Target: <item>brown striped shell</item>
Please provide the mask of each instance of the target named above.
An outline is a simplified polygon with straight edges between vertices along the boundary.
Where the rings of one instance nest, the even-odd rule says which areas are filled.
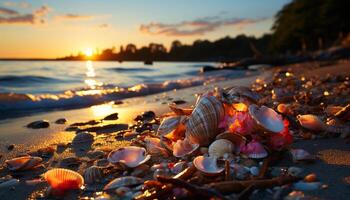
[[[224,109],[222,103],[213,96],[204,96],[197,103],[195,108],[189,118],[186,124],[186,138],[190,140],[192,143],[196,143],[202,146],[208,145],[215,137],[218,133],[218,126],[224,115]]]

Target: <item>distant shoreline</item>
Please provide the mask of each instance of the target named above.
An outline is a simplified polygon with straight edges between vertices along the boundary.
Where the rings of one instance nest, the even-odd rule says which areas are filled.
[[[55,59],[37,58],[0,58],[0,61],[104,61],[117,62],[121,62],[118,60],[104,60],[84,59],[80,60],[72,59]],[[152,62],[221,62],[223,61],[213,60],[155,60]],[[125,61],[120,61],[123,62],[144,62],[144,60],[123,60]]]

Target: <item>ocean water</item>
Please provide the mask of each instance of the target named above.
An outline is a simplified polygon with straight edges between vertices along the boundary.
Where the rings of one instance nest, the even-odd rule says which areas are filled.
[[[78,61],[0,61],[0,119],[4,119],[12,114],[16,115],[20,113],[25,114],[53,109],[66,109],[84,107],[111,101],[120,100],[125,98],[146,95],[176,89],[205,84],[211,82],[244,76],[247,72],[235,70],[207,72],[206,74],[200,73],[200,68],[205,65],[216,65],[216,63],[182,62],[156,62],[151,65],[145,65],[141,62],[130,62]]]

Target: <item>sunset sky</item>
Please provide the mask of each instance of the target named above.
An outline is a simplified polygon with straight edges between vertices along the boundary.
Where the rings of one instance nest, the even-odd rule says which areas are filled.
[[[129,0],[125,1],[117,0],[42,0],[14,1],[0,0],[0,58],[53,58],[65,56],[89,49],[102,49],[114,46],[118,49],[120,45],[124,45],[128,43],[134,43],[138,46],[147,45],[151,42],[161,43],[168,47],[173,40],[179,40],[186,44],[198,39],[205,39],[214,40],[228,35],[233,37],[242,33],[258,36],[270,31],[274,15],[290,0],[178,0],[174,1],[156,0]]]

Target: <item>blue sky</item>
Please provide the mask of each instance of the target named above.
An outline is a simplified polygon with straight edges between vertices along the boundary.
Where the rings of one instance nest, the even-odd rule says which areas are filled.
[[[233,37],[243,33],[258,36],[269,31],[273,22],[273,17],[289,0],[179,0],[175,1],[147,0],[129,0],[125,1],[113,0],[40,0],[16,1],[0,0],[0,44],[4,47],[0,51],[0,57],[53,57],[62,56],[89,48],[100,49],[132,43],[138,46],[145,45],[151,42],[163,43],[167,48],[173,40],[177,39],[185,43],[191,43],[197,39],[205,39],[214,40],[228,35]]]

